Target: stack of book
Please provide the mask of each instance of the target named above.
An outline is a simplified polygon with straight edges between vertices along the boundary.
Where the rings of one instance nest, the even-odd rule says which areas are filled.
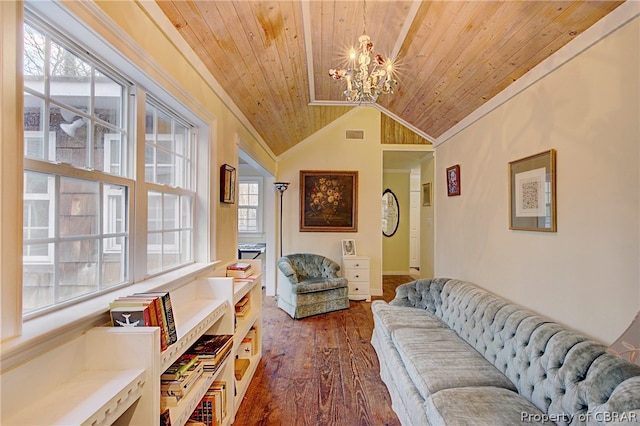
[[[222,421],[227,414],[226,405],[226,382],[220,381],[214,381],[190,417],[190,421],[195,422],[199,422],[207,426],[218,426],[222,424]]]
[[[233,343],[233,335],[202,335],[196,342],[186,353],[193,355],[197,355],[199,360],[203,366],[203,372],[207,375],[213,375],[224,361],[230,353]]]
[[[231,264],[226,267],[226,277],[232,277],[237,280],[246,279],[250,278],[254,271],[250,263],[244,262],[236,262]]]
[[[177,334],[169,292],[151,292],[147,293],[139,293],[119,298],[109,304],[112,326],[132,327],[155,326],[160,327],[161,349],[163,351],[176,342],[177,342]]]
[[[250,306],[249,299],[249,295],[246,295],[236,303],[235,308],[236,317],[238,317],[242,318],[246,316],[249,310]]]
[[[203,373],[203,366],[198,357],[186,354],[182,356],[161,375],[161,403],[165,406],[175,406],[189,393]]]

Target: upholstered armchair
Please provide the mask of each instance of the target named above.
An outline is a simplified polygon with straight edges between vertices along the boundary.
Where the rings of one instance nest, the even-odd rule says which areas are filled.
[[[349,308],[348,289],[348,283],[346,278],[338,277],[337,273],[340,269],[340,265],[330,259],[320,255],[305,253],[284,255],[278,262],[278,267],[287,279],[279,287],[277,305],[293,318],[297,319],[328,312]]]

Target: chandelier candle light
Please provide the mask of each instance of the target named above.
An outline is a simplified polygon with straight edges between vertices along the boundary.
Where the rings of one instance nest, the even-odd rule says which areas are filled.
[[[349,69],[333,68],[329,70],[329,76],[336,80],[346,80],[347,88],[343,93],[348,102],[359,103],[375,103],[380,93],[394,93],[393,88],[398,85],[397,80],[393,79],[393,63],[391,59],[384,59],[382,55],[376,53],[372,62],[371,54],[372,56],[373,43],[368,35],[366,35],[366,2],[363,2],[363,33],[359,38],[359,51],[352,49],[350,53],[349,65]]]

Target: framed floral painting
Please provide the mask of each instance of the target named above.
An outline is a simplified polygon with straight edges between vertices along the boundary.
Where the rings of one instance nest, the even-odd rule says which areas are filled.
[[[357,232],[357,205],[358,171],[310,171],[300,170],[300,232]]]

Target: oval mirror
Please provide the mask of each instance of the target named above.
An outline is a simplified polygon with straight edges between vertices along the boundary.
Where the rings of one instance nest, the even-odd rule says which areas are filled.
[[[393,236],[396,232],[399,224],[399,204],[396,195],[388,188],[384,190],[382,198],[382,231],[384,236],[389,237]]]

